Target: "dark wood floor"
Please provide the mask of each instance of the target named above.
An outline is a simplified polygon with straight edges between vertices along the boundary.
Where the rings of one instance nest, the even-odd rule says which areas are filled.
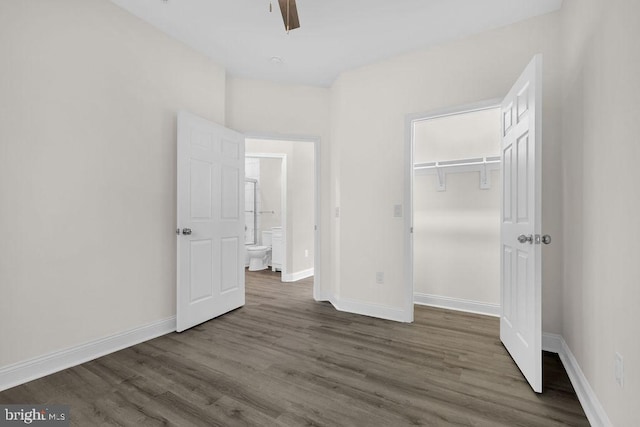
[[[330,304],[313,302],[311,295],[311,279],[293,283],[279,283],[279,275],[265,271],[247,274],[247,303],[245,307],[179,334],[173,333],[0,393],[0,403],[70,403],[72,425],[272,426],[381,426],[427,425],[432,426],[588,426],[587,421],[557,355],[544,354],[544,394],[536,395],[529,387],[499,341],[497,318],[416,306],[414,324],[403,324],[338,312]]]

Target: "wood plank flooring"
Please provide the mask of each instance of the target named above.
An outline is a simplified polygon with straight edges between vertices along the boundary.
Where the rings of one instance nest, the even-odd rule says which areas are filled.
[[[279,274],[264,271],[247,274],[247,306],[179,334],[173,333],[0,393],[0,403],[71,404],[71,425],[86,426],[120,425],[127,426],[397,426],[414,425],[437,426],[589,426],[588,422],[557,356],[544,353],[544,393],[537,395],[532,392],[499,340],[497,318],[416,306],[414,324],[403,324],[339,312],[329,304],[313,302],[311,279],[293,283],[281,283]]]

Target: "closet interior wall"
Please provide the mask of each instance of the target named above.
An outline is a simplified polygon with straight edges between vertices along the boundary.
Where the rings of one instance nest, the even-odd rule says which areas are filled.
[[[469,159],[475,159],[470,166],[415,169],[414,181],[414,290],[416,302],[452,301],[477,303],[496,312],[500,309],[500,208],[501,192],[499,162],[483,166],[483,160],[500,155],[500,113],[498,108],[484,110],[424,120],[416,123],[414,130],[414,161],[416,165],[435,162],[444,163],[463,163]],[[485,166],[488,184],[481,186],[481,171]]]

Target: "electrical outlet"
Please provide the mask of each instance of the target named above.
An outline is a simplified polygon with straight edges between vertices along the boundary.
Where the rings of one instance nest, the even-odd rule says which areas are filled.
[[[395,205],[394,206],[394,212],[393,216],[396,218],[401,218],[402,216],[402,206],[401,204],[397,204]]]
[[[340,207],[336,207],[335,210],[335,216],[336,218],[340,218]]]
[[[379,284],[383,284],[384,282],[384,272],[376,272],[376,283]]]
[[[308,258],[309,256],[309,250],[307,249],[305,249],[304,254],[305,258]]]
[[[618,384],[622,387],[624,386],[624,365],[623,358],[620,354],[616,352],[615,355],[615,379]]]

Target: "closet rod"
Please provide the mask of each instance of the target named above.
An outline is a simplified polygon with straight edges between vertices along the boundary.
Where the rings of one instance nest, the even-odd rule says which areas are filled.
[[[480,166],[486,164],[499,164],[501,160],[500,156],[489,156],[487,157],[466,159],[442,161],[434,162],[418,163],[414,164],[414,170],[420,170],[442,168],[464,166]]]
[[[489,189],[491,185],[489,171],[500,170],[501,156],[489,156],[487,157],[466,159],[442,161],[436,162],[418,163],[414,165],[414,170],[417,175],[425,175],[434,174],[437,176],[436,191],[446,191],[446,174],[450,173],[471,172],[480,172],[480,189]]]

